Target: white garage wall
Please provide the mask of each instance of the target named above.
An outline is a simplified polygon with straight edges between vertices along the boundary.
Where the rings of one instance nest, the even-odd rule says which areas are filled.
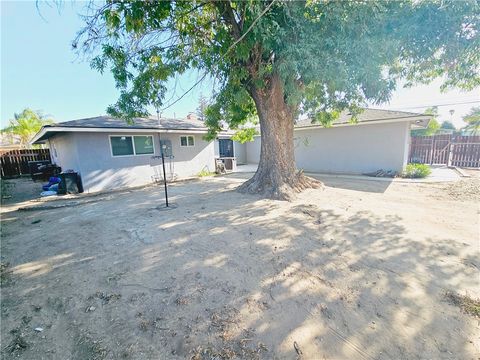
[[[409,140],[409,132],[410,126],[408,122],[391,123],[347,126],[327,128],[319,128],[303,130],[297,129],[294,134],[295,140],[295,155],[297,168],[310,172],[351,173],[356,174],[374,171],[380,169],[401,171],[407,163]],[[247,143],[247,162],[252,163],[258,163],[260,151],[260,137],[256,137],[254,142]]]

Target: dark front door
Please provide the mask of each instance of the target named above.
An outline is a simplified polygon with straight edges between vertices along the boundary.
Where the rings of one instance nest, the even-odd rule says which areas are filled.
[[[219,153],[221,158],[224,157],[234,157],[233,142],[231,139],[219,139]]]

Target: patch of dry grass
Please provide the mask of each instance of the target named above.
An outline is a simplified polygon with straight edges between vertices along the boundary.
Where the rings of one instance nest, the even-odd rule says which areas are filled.
[[[463,312],[476,318],[480,318],[480,299],[474,299],[467,295],[461,295],[450,291],[446,291],[445,296],[447,302],[460,308]]]

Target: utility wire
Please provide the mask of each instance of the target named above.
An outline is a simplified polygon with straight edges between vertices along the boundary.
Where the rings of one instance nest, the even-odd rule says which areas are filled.
[[[402,106],[398,107],[393,107],[396,109],[400,109],[398,110],[405,109],[415,109],[427,107],[434,107],[447,106],[458,105],[467,104],[480,103],[480,100],[475,100],[473,101],[469,101],[452,103],[440,104],[429,105],[413,106],[406,107]]]
[[[276,1],[277,0],[273,0],[262,12],[252,23],[244,34],[234,42],[220,58],[221,59],[227,55],[239,42],[243,40],[246,35],[251,31],[253,27],[256,23],[272,6]],[[172,103],[165,107],[160,110],[162,112],[177,103],[202,81],[204,80],[208,73],[206,72],[205,72],[200,79],[193,84],[189,89]]]

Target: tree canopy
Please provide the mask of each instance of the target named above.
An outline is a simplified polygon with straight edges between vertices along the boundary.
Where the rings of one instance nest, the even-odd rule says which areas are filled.
[[[423,114],[432,115],[432,117],[428,124],[426,128],[422,129],[417,129],[411,130],[411,135],[414,136],[428,136],[435,135],[441,127],[439,122],[438,119],[438,107],[432,107],[425,110]]]
[[[471,89],[480,84],[479,17],[479,1],[443,1],[296,1],[292,2],[270,1],[190,1],[128,2],[107,1],[86,18],[87,26],[79,35],[75,44],[85,50],[101,49],[101,53],[94,57],[91,65],[100,71],[111,69],[120,92],[119,101],[108,109],[111,114],[128,118],[147,114],[147,105],[163,107],[167,80],[192,68],[197,69],[215,79],[217,92],[208,116],[212,131],[219,130],[218,121],[226,120],[235,128],[256,112],[248,87],[264,87],[273,74],[279,74],[284,85],[286,102],[297,112],[308,114],[312,119],[323,122],[331,121],[343,109],[348,108],[355,114],[366,101],[378,103],[388,100],[397,80],[405,77],[409,83],[427,82],[442,75],[445,79],[444,86]]]
[[[52,119],[46,116],[40,111],[35,111],[26,107],[22,112],[14,114],[14,119],[9,120],[9,126],[2,130],[2,133],[17,136],[20,140],[20,145],[26,148],[29,144],[29,142],[36,133],[40,130],[42,126],[53,123]]]
[[[149,105],[164,110],[166,106],[167,81],[192,69],[199,70],[199,81],[208,77],[214,81],[215,93],[206,112],[206,123],[210,129],[209,138],[214,138],[225,121],[233,130],[259,118],[262,142],[259,167],[254,181],[249,183],[248,191],[268,191],[277,194],[280,187],[296,182],[293,140],[293,121],[299,116],[307,116],[313,121],[328,125],[337,118],[342,110],[348,110],[354,120],[366,103],[381,103],[388,100],[399,79],[406,79],[408,85],[428,82],[442,76],[444,88],[456,87],[472,89],[480,84],[480,3],[474,0],[316,1],[222,1],[205,0],[201,1],[162,1],[134,2],[108,1],[103,4],[92,2],[91,11],[85,18],[86,25],[74,42],[74,47],[92,55],[92,66],[99,71],[111,70],[120,93],[119,100],[108,108],[109,114],[131,120],[135,117],[147,115]]]
[[[451,130],[456,130],[456,128],[452,122],[448,121],[443,121],[441,124],[440,128],[442,129]]]
[[[475,135],[479,134],[480,132],[480,106],[478,107],[473,107],[467,115],[463,117],[463,121],[467,122],[466,130],[471,132]]]

